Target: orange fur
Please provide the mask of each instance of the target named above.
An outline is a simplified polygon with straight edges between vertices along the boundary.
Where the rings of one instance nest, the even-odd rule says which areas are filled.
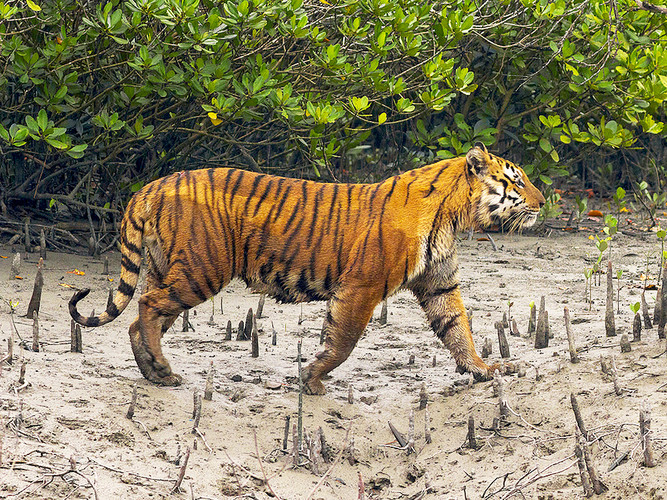
[[[458,267],[454,245],[456,231],[506,220],[513,227],[531,224],[544,199],[519,168],[488,153],[483,146],[476,146],[464,157],[443,161],[373,184],[329,184],[283,178],[231,169],[211,169],[175,173],[145,186],[129,203],[121,227],[122,266],[119,288],[113,302],[101,316],[82,318],[75,306],[89,291],[78,292],[70,301],[71,316],[82,325],[97,326],[113,320],[125,309],[137,285],[142,247],[147,251],[147,288],[139,300],[139,315],[130,328],[131,347],[143,376],[154,382],[167,385],[180,384],[181,378],[173,373],[161,350],[160,339],[179,314],[213,296],[234,277],[241,277],[249,286],[286,302],[331,300],[331,307],[325,323],[326,347],[304,371],[305,386],[312,394],[325,392],[320,378],[345,360],[355,346],[379,301],[404,287],[414,292],[438,336],[451,351],[460,369],[487,378],[490,368],[477,356],[458,287]]]

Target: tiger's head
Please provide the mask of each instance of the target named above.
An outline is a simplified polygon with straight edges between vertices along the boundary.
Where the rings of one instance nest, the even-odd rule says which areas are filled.
[[[477,224],[483,227],[498,223],[504,223],[512,230],[532,226],[535,222],[541,208],[545,204],[545,199],[541,192],[532,184],[525,173],[521,168],[506,160],[489,153],[483,143],[478,143],[466,154],[466,166],[468,173],[479,181],[473,192],[473,200],[475,208],[474,219]]]

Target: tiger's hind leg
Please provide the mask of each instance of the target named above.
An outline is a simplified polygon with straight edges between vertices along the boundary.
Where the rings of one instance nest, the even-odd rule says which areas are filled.
[[[173,378],[164,378],[155,370],[154,363],[155,357],[149,347],[144,340],[145,336],[141,332],[140,320],[141,316],[141,305],[140,308],[140,314],[131,325],[129,329],[130,343],[135,360],[142,374],[147,380],[164,385],[179,385],[181,381],[180,375],[170,374]],[[158,287],[160,282],[153,271],[149,270],[146,280],[142,297]],[[166,317],[162,319],[161,336],[172,325],[179,315],[177,314],[170,317]],[[169,367],[168,362],[164,361]]]
[[[144,377],[157,384],[171,386],[181,384],[182,376],[173,373],[169,363],[163,354],[161,346],[161,339],[163,335],[171,326],[181,312],[197,305],[206,300],[207,296],[198,288],[196,293],[182,268],[172,268],[159,286],[142,295],[139,301],[139,315],[134,334],[131,330],[131,336],[135,358]]]
[[[327,393],[321,380],[325,375],[345,361],[356,345],[371,317],[374,309],[381,299],[379,294],[360,285],[353,287],[348,284],[331,299],[331,307],[325,323],[325,330],[326,336],[323,351],[316,354],[316,359],[303,370],[302,377],[306,393],[320,395]]]

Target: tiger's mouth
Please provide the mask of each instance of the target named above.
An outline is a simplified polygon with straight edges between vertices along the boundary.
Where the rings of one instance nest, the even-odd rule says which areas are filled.
[[[508,228],[509,232],[513,232],[523,228],[528,228],[534,225],[538,218],[539,212],[526,207],[513,212],[508,216],[501,220],[503,226]]]

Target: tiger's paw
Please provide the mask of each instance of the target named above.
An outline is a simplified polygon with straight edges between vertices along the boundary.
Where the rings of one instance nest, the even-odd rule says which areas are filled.
[[[153,372],[146,378],[150,381],[158,385],[167,386],[178,386],[182,384],[182,377],[179,375],[174,373],[164,376],[160,376],[155,372]]]
[[[306,394],[313,395],[322,395],[326,394],[326,390],[321,380],[315,378],[310,375],[310,372],[307,367],[303,372],[302,376],[304,391]]]
[[[502,364],[496,363],[488,367],[485,363],[481,368],[475,365],[472,369],[468,367],[460,365],[457,365],[456,372],[462,374],[468,373],[472,373],[475,382],[480,382],[492,380],[494,376],[495,371],[498,370],[502,375],[504,370]]]

